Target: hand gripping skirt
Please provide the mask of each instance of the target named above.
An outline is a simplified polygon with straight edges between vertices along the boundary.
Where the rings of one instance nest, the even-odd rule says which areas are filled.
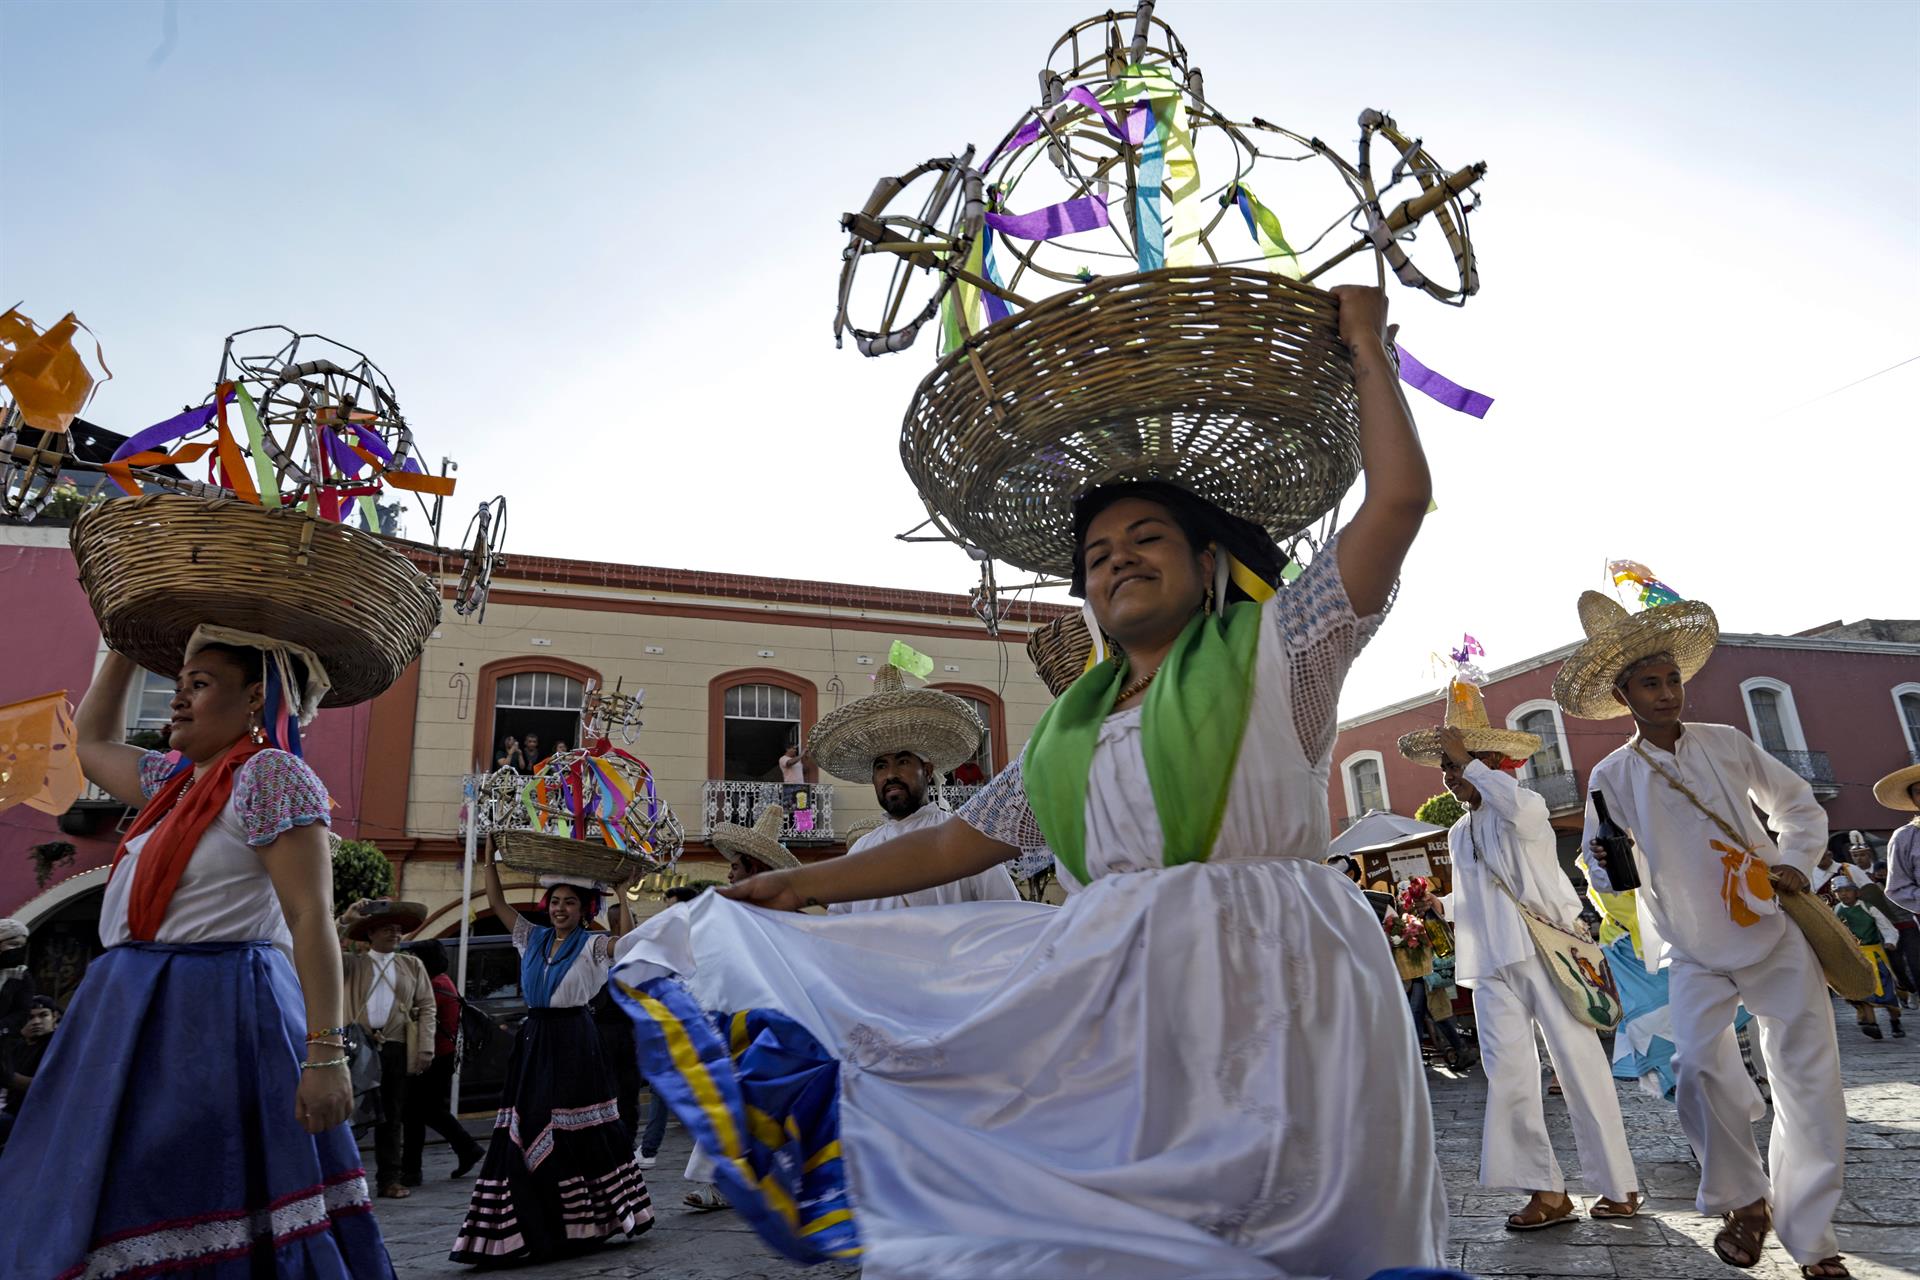
[[[650,1197],[621,1120],[591,1014],[585,1007],[530,1009],[510,1057],[502,1101],[488,1151],[473,1189],[467,1213],[450,1256],[454,1261],[472,1263],[549,1258],[585,1249],[622,1231],[636,1235],[652,1226]]]
[[[0,1275],[12,1280],[120,1280],[159,1275],[238,1280],[264,1275],[322,1280],[391,1280],[394,1274],[374,1216],[356,1145],[346,1125],[309,1136],[294,1117],[304,1044],[304,1003],[287,958],[266,942],[184,944],[135,943],[112,948],[91,965],[38,1071],[0,1165]]]

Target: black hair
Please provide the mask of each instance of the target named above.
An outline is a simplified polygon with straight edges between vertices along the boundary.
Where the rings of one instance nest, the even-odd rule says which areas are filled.
[[[211,641],[196,650],[196,656],[209,652],[218,652],[240,670],[246,684],[264,683],[266,676],[266,653],[259,648]],[[297,655],[288,654],[292,672],[301,689],[305,688],[308,677],[307,665]],[[296,691],[288,691],[291,698]]]
[[[430,978],[445,974],[450,970],[445,946],[438,939],[428,939],[414,942],[407,947],[407,952],[420,960]]]
[[[1073,510],[1073,554],[1072,595],[1085,596],[1086,572],[1084,545],[1090,524],[1100,513],[1124,499],[1135,498],[1154,503],[1166,509],[1189,542],[1196,557],[1212,546],[1231,554],[1262,580],[1276,587],[1289,560],[1269,532],[1252,522],[1233,515],[1177,485],[1162,481],[1138,481],[1099,486],[1084,493],[1075,502]],[[1229,601],[1248,598],[1236,586],[1228,586]]]
[[[666,890],[664,896],[675,903],[682,903],[691,902],[709,887],[707,884],[676,886]]]

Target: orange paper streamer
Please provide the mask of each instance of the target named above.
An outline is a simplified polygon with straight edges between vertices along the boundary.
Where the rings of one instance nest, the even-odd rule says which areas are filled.
[[[0,707],[0,813],[20,803],[49,814],[64,813],[77,801],[85,783],[78,758],[71,709],[64,690]]]
[[[43,431],[66,433],[97,385],[73,344],[74,333],[83,327],[71,311],[44,333],[37,333],[33,322],[15,308],[0,315],[0,382],[11,394],[27,425]],[[96,358],[107,378],[111,378],[96,340]]]

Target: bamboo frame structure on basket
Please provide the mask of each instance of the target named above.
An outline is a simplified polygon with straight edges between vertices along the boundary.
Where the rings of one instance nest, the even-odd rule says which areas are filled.
[[[1071,498],[1093,485],[1133,479],[1167,479],[1267,527],[1285,545],[1332,512],[1359,471],[1357,404],[1335,299],[1315,283],[1349,258],[1371,256],[1380,283],[1388,275],[1445,303],[1462,304],[1480,286],[1467,224],[1484,163],[1448,170],[1383,111],[1360,113],[1358,157],[1350,162],[1317,137],[1217,107],[1179,37],[1141,0],[1128,38],[1112,12],[1078,23],[1056,42],[1039,77],[1040,95],[977,166],[972,148],[881,180],[864,206],[841,219],[847,233],[834,328],[870,357],[904,350],[937,317],[943,359],[919,387],[902,429],[900,453],[937,530],[948,539],[1036,573],[1067,573]],[[1311,241],[1291,240],[1254,184],[1308,210]],[[1437,227],[1445,258],[1416,262],[1413,245],[1423,224]],[[891,265],[881,289],[863,288],[861,269],[878,257]]]
[[[644,762],[600,738],[593,746],[565,751],[539,763],[530,775],[504,769],[481,779],[474,819],[480,832],[491,837],[507,865],[532,874],[577,874],[612,883],[676,865],[685,841],[681,822],[655,792],[653,775]]]

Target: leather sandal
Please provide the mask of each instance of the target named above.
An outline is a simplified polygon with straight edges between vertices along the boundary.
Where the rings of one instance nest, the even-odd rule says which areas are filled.
[[[1577,1218],[1575,1201],[1561,1193],[1564,1201],[1558,1208],[1550,1208],[1542,1198],[1549,1193],[1535,1192],[1522,1210],[1508,1216],[1505,1222],[1506,1229],[1513,1232],[1534,1231],[1574,1222]]]
[[[1713,1241],[1713,1250],[1723,1263],[1741,1269],[1749,1269],[1757,1265],[1763,1253],[1765,1239],[1771,1225],[1770,1212],[1762,1201],[1759,1214],[1751,1214],[1752,1205],[1747,1210],[1725,1213],[1723,1217],[1725,1224]],[[1745,1262],[1732,1255],[1735,1251],[1746,1256]]]
[[[1835,1255],[1819,1262],[1800,1266],[1800,1275],[1807,1280],[1846,1280],[1852,1275],[1841,1255]]]
[[[731,1204],[711,1185],[704,1185],[686,1194],[683,1203],[697,1213],[705,1213],[731,1209]]]
[[[379,1194],[381,1198],[403,1199],[411,1196],[412,1192],[404,1186],[397,1182],[388,1184],[380,1189]]]
[[[1642,1202],[1641,1194],[1634,1190],[1623,1202],[1604,1197],[1597,1200],[1588,1211],[1589,1217],[1595,1219],[1626,1219],[1635,1217]]]

